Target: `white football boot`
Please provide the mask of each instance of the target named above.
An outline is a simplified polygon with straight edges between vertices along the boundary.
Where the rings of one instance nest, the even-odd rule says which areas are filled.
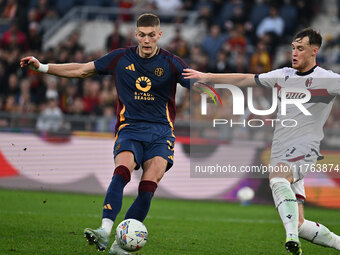
[[[109,240],[110,236],[103,228],[99,228],[95,230],[88,228],[87,227],[84,231],[84,236],[88,241],[90,245],[91,245],[95,244],[97,247],[99,251],[105,251],[109,244]]]
[[[115,255],[132,255],[132,254],[121,248],[117,242],[115,241],[117,240],[115,240],[112,245],[110,249],[110,252],[108,253]]]

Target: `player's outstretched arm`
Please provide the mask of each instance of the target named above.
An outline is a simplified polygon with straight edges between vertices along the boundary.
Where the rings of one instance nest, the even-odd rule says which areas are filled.
[[[78,63],[56,64],[43,64],[39,62],[39,60],[32,56],[28,56],[21,59],[20,64],[21,67],[25,67],[27,66],[36,71],[46,73],[53,75],[69,78],[85,78],[93,76],[97,74],[95,66],[93,61],[86,63]]]
[[[186,78],[184,79],[195,79],[199,81],[204,83],[206,82],[220,84],[226,83],[238,86],[239,87],[244,87],[255,86],[256,84],[254,76],[256,76],[254,74],[234,73],[229,73],[227,74],[223,73],[219,74],[213,73],[205,73],[201,72],[191,69],[187,68],[182,70],[185,71],[181,74]]]

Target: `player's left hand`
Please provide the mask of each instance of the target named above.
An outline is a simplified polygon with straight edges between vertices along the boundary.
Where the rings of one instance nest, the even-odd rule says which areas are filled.
[[[32,56],[27,56],[29,57],[25,57],[20,60],[20,67],[24,67],[28,66],[31,69],[36,71],[39,68],[40,64],[39,60]]]

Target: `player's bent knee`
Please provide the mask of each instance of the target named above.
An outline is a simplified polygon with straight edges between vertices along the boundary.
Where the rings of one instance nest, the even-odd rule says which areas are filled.
[[[146,172],[148,173],[143,173],[141,180],[144,181],[152,181],[158,184],[161,180],[164,175],[164,173],[160,173]]]
[[[293,178],[291,173],[284,173],[278,172],[280,173],[271,173],[270,172],[269,177],[270,182],[273,179],[281,179],[279,178],[285,179],[289,182],[291,183],[293,182]]]
[[[163,177],[166,170],[167,162],[164,158],[159,157],[155,157],[145,162],[143,166],[143,174],[141,180],[149,180],[154,182],[159,183],[160,181]]]
[[[269,173],[269,178],[270,180],[274,178],[284,178],[291,182],[292,184],[293,180],[293,176],[289,166],[286,163],[280,162],[279,163],[275,165],[275,169],[282,169],[282,171],[274,171]],[[286,170],[289,169],[289,171]]]
[[[282,185],[290,185],[289,179],[288,181],[286,178],[278,177],[273,177],[275,178],[271,178],[270,181],[270,188],[272,189],[276,186],[281,184]]]
[[[123,165],[129,169],[130,173],[132,173],[136,166],[136,161],[135,163],[134,155],[132,152],[128,151],[122,151],[124,152],[120,152],[115,158],[115,164],[116,166]]]
[[[152,181],[158,184],[163,177],[165,172],[165,167],[163,170],[163,167],[159,167],[156,163],[155,165],[151,165],[143,170],[143,172],[141,180],[150,181]]]

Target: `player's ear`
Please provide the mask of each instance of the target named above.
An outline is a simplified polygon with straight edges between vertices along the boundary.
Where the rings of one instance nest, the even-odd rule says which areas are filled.
[[[162,35],[162,30],[159,30],[159,37],[163,36]]]
[[[313,48],[313,55],[317,55],[318,51],[319,51],[319,47],[315,46]]]

